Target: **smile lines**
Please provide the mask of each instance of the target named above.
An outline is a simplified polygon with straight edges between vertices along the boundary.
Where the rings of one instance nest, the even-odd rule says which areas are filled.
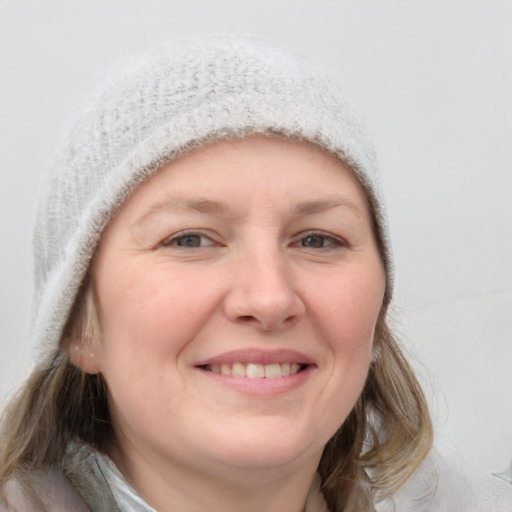
[[[274,379],[296,374],[308,366],[306,364],[290,363],[278,363],[266,364],[250,363],[246,364],[238,363],[230,364],[224,363],[222,364],[210,364],[203,366],[203,369],[213,373],[236,377],[246,377],[250,379],[260,379],[265,378],[270,379]]]

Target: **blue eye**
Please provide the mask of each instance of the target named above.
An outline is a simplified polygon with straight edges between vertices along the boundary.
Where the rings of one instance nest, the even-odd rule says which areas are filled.
[[[198,235],[185,235],[174,240],[177,246],[184,247],[199,247],[201,244],[201,239],[202,237]]]
[[[325,246],[326,238],[326,237],[315,235],[311,235],[313,236],[308,236],[301,239],[301,244],[303,247],[316,248],[320,248]]]
[[[331,236],[322,235],[318,234],[312,234],[301,238],[299,242],[301,247],[311,248],[316,249],[343,245],[341,241]]]
[[[194,233],[186,233],[182,233],[173,236],[163,241],[161,245],[165,247],[171,247],[196,248],[213,245],[212,240],[206,236],[200,234]]]

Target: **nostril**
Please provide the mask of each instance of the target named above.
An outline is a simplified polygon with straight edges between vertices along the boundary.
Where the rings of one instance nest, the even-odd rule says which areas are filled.
[[[262,317],[261,319],[253,315],[239,315],[236,320],[242,324],[253,325],[257,325],[261,327],[264,331],[270,331],[281,328],[286,327],[284,328],[290,327],[298,320],[298,316],[292,315],[282,320]]]
[[[249,315],[241,315],[243,316],[239,316],[239,320],[244,323],[247,323],[255,320],[255,318],[253,316]]]

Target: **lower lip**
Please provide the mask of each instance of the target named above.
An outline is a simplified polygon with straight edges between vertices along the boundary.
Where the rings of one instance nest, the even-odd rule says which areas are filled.
[[[197,368],[210,382],[219,384],[226,387],[241,393],[252,395],[269,395],[267,396],[281,395],[292,391],[303,385],[313,374],[315,367],[311,365],[293,375],[276,378],[265,378],[253,379],[245,377],[238,377],[220,374],[205,370],[201,368]]]

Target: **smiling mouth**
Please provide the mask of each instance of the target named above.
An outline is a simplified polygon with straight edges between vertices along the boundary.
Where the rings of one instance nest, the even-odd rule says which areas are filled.
[[[221,364],[209,364],[200,366],[201,369],[212,373],[235,377],[243,377],[251,379],[276,379],[296,374],[306,369],[310,365],[295,363],[275,363],[269,364],[249,363],[245,364],[241,363],[234,363],[232,364],[225,363]]]

